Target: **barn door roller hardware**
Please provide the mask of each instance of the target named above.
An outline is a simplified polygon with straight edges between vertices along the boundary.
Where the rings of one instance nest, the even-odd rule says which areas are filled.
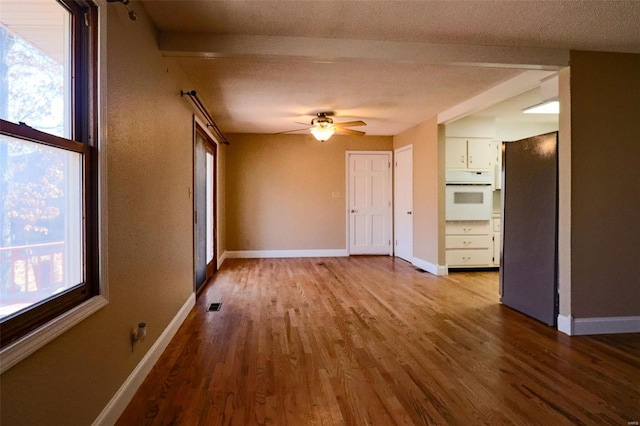
[[[229,142],[215,123],[213,119],[198,96],[195,90],[189,91],[181,91],[181,96],[188,96],[207,121],[206,126],[212,130],[219,141],[226,145],[229,145]]]
[[[130,9],[129,9],[128,5],[130,2],[130,0],[107,0],[108,3],[114,3],[118,2],[123,4],[127,10],[128,12],[129,17],[132,21],[136,21],[137,17],[134,11]]]

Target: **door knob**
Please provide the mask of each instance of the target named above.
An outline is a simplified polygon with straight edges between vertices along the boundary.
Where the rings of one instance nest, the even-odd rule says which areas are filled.
[[[411,215],[412,213],[412,211],[408,211],[407,214]]]
[[[356,213],[357,211],[353,209],[352,208],[351,213]]]

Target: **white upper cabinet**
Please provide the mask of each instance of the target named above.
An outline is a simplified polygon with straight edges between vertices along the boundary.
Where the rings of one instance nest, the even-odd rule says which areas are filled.
[[[488,169],[492,167],[494,163],[495,155],[494,146],[491,140],[473,139],[469,139],[467,147],[468,155],[468,169]]]
[[[495,163],[495,146],[491,139],[465,138],[446,138],[446,147],[445,164],[446,168],[455,169],[491,169]]]
[[[445,152],[446,152],[445,159],[446,157],[445,164],[446,168],[467,168],[467,139],[457,138],[447,138]]]

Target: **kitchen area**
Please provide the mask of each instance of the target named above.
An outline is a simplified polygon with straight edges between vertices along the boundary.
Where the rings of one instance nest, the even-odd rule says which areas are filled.
[[[557,76],[547,80],[541,85],[468,116],[446,124],[445,129],[445,235],[446,259],[448,270],[461,271],[472,269],[499,269],[501,260],[502,228],[503,142],[517,141],[525,138],[557,131],[559,126],[557,112],[528,113],[524,111],[533,106],[537,106],[558,98]]]
[[[558,148],[559,110],[557,77],[551,77],[539,86],[476,113],[446,124],[445,130],[445,242],[447,270],[461,274],[471,270],[498,270],[499,292],[502,304],[552,326],[557,324],[559,298],[557,277],[558,231]]]
[[[446,137],[446,172],[445,205],[446,233],[445,240],[447,264],[449,268],[498,268],[500,263],[500,233],[501,143],[491,139],[456,137]]]

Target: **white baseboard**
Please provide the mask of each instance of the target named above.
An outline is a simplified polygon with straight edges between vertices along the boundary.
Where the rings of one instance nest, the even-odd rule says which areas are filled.
[[[118,419],[129,403],[144,380],[184,321],[195,304],[195,294],[191,294],[188,299],[159,337],[105,407],[93,423],[94,426],[111,425],[115,424]]]
[[[425,260],[414,257],[412,261],[412,264],[417,267],[432,274],[437,276],[441,276],[448,275],[448,270],[446,266],[433,264]]]
[[[573,335],[573,324],[572,317],[559,314],[557,318],[557,327],[559,331],[570,336]]]
[[[218,259],[217,264],[217,268],[219,269],[222,265],[228,256],[228,252],[226,250]]]
[[[568,316],[558,315],[558,330],[569,335],[585,335],[608,334],[636,333],[640,332],[640,316],[614,317],[584,318],[575,318]]]
[[[285,258],[308,257],[345,257],[349,255],[347,249],[328,249],[324,250],[257,250],[235,251],[225,251],[226,258]]]

